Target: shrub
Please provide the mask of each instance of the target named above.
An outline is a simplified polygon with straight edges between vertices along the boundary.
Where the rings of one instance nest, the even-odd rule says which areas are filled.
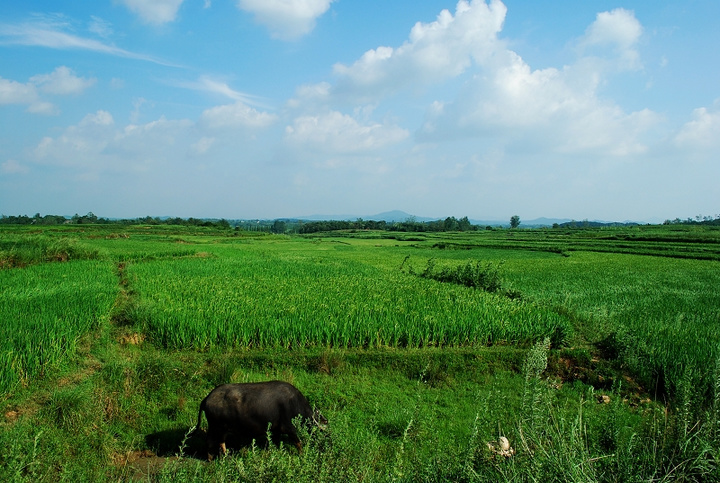
[[[427,262],[425,269],[420,273],[416,274],[412,267],[408,266],[409,273],[425,278],[447,283],[452,283],[482,290],[493,293],[503,291],[503,281],[500,275],[500,264],[496,265],[490,262],[484,263],[477,261],[470,261],[465,264],[454,267],[445,266],[437,269],[435,259],[430,258]],[[409,255],[403,262],[400,269],[403,269],[405,264],[409,259]]]

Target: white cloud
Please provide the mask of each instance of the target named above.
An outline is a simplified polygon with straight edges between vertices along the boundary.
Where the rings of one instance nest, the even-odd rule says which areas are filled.
[[[208,109],[203,112],[200,120],[200,124],[211,129],[215,129],[229,127],[263,128],[271,124],[276,120],[277,116],[266,112],[262,112],[248,106],[239,100],[238,102],[231,104],[218,106]]]
[[[453,102],[436,102],[427,111],[425,123],[419,134],[422,140],[445,140],[457,137],[479,137],[522,149],[544,148],[557,153],[593,152],[616,155],[644,152],[647,148],[642,140],[644,134],[661,121],[660,116],[648,110],[626,113],[611,101],[601,100],[597,93],[598,86],[602,84],[605,71],[601,65],[583,56],[574,64],[559,69],[551,68],[534,70],[514,51],[497,49],[493,56],[479,63],[477,73],[465,85]],[[600,15],[586,35],[588,45],[610,42],[623,48],[625,53],[631,51],[641,32],[642,28],[632,14],[623,9]],[[623,63],[633,56],[623,56]]]
[[[72,70],[65,66],[59,66],[52,73],[48,74],[37,75],[30,78],[30,82],[39,87],[40,90],[45,93],[60,95],[79,94],[89,87],[95,84],[96,78],[86,79],[76,76]]]
[[[60,112],[58,108],[53,104],[49,102],[42,101],[38,101],[33,103],[29,105],[27,111],[34,114],[51,115],[58,115]]]
[[[80,123],[79,126],[83,127],[92,125],[109,126],[114,124],[114,120],[111,114],[106,111],[100,110],[95,113],[86,115]]]
[[[193,153],[200,155],[204,154],[215,144],[216,138],[212,137],[202,137],[199,141],[191,145],[191,149]]]
[[[130,119],[131,123],[138,123],[140,118],[141,112],[142,107],[148,102],[144,97],[140,97],[133,100],[132,105],[133,105],[133,109],[130,115]]]
[[[594,152],[619,155],[643,152],[647,149],[642,140],[643,134],[660,122],[661,117],[648,109],[628,114],[612,102],[600,100],[596,93],[597,80],[593,74],[567,67],[562,70],[551,68],[533,71],[517,54],[507,52],[507,63],[484,76],[478,76],[468,83],[456,100],[450,103],[436,103],[428,110],[426,121],[419,135],[421,139],[442,140],[461,136],[479,137],[523,149],[541,148],[558,153]]]
[[[95,79],[85,79],[76,76],[71,69],[61,65],[49,74],[39,74],[30,78],[28,83],[22,83],[0,77],[0,105],[7,104],[28,104],[27,111],[35,114],[52,115],[60,113],[58,108],[53,104],[41,98],[40,94],[48,94],[61,95],[78,94],[95,83]]]
[[[136,53],[93,39],[86,38],[64,31],[69,28],[67,23],[59,22],[54,19],[39,19],[32,22],[17,24],[0,24],[0,44],[9,44],[40,47],[62,50],[86,50],[121,57],[152,62],[162,65],[173,66],[173,64],[145,55]]]
[[[58,165],[89,173],[116,172],[143,172],[153,169],[157,171],[184,163],[194,163],[193,159],[206,153],[217,145],[232,144],[237,140],[238,131],[265,127],[275,120],[275,116],[257,111],[240,103],[206,110],[197,122],[186,119],[167,119],[163,117],[147,123],[133,123],[119,127],[110,113],[102,110],[86,115],[80,122],[66,128],[57,136],[43,138],[33,151],[35,160],[40,163]],[[223,127],[230,131],[219,131]]]
[[[141,18],[144,22],[152,24],[161,24],[174,21],[176,17],[183,0],[120,0],[126,7]]]
[[[636,69],[641,67],[639,56],[636,45],[642,34],[643,30],[642,26],[631,11],[622,8],[618,8],[611,11],[598,13],[595,20],[586,31],[584,37],[580,39],[579,46],[581,52],[586,55],[598,48],[610,47],[618,58],[618,67],[624,69]]]
[[[112,24],[99,17],[95,16],[91,16],[91,21],[89,22],[88,29],[91,32],[103,38],[110,38],[113,34]]]
[[[40,93],[60,95],[78,94],[95,83],[95,79],[85,79],[76,76],[72,70],[64,66],[60,66],[49,74],[39,74],[30,78],[28,83],[22,83],[0,77],[0,104],[28,104],[28,112],[39,114],[58,114],[57,108],[51,103],[41,99]]]
[[[97,157],[108,144],[114,135],[114,121],[112,115],[106,111],[99,111],[86,115],[77,125],[66,128],[64,132],[56,138],[44,137],[34,151],[36,157],[41,160],[48,160],[54,163],[66,166],[91,165],[96,162]]]
[[[254,14],[256,21],[269,29],[273,37],[284,40],[294,40],[307,34],[313,30],[317,19],[328,10],[333,0],[238,0],[237,4],[240,9]]]
[[[23,174],[29,171],[28,167],[21,164],[17,161],[13,159],[9,159],[0,165],[0,173],[7,174]]]
[[[330,99],[331,91],[333,87],[329,82],[322,82],[317,84],[301,85],[296,90],[296,96],[287,102],[287,107],[294,109],[298,109],[302,108],[309,109],[316,109],[320,106],[325,106]]]
[[[720,147],[720,111],[711,112],[705,107],[694,109],[692,117],[694,119],[686,123],[675,137],[675,144],[680,147],[694,149],[702,149],[712,147]]]
[[[213,144],[209,139],[198,139],[194,123],[188,120],[168,120],[163,117],[154,121],[143,124],[130,124],[123,127],[117,126],[111,114],[101,110],[85,116],[78,124],[67,127],[58,137],[44,137],[34,150],[35,161],[41,164],[55,165],[73,169],[79,176],[94,180],[103,173],[135,173],[153,170],[159,175],[165,170],[170,169],[184,162],[189,154],[201,154]]]
[[[20,83],[16,81],[5,79],[0,76],[0,105],[7,104],[31,104],[37,102],[38,98],[38,95],[34,85]]]
[[[186,82],[186,81],[173,82],[174,85],[188,89],[220,95],[236,101],[251,105],[259,106],[261,103],[258,97],[242,92],[236,90],[232,88],[225,82],[203,74],[197,81]]]
[[[501,31],[507,10],[504,4],[498,0],[491,0],[488,5],[482,0],[460,0],[457,4],[454,17],[448,10],[443,10],[434,22],[426,24],[419,22],[412,28],[408,40],[398,48],[383,46],[368,51],[352,65],[335,64],[334,71],[340,78],[335,90],[340,94],[363,99],[374,98],[399,91],[410,85],[422,85],[440,82],[459,75],[469,68],[473,60],[478,63],[485,62],[501,45],[496,36]]]
[[[587,29],[583,43],[587,45],[594,45],[613,44],[625,49],[632,48],[641,36],[643,30],[641,25],[635,17],[633,12],[622,8],[618,8],[611,11],[602,12],[597,14],[596,19]]]
[[[433,23],[416,23],[411,30],[407,41],[398,47],[382,46],[368,51],[350,65],[336,64],[333,70],[339,79],[332,86],[326,83],[298,88],[296,98],[287,103],[290,108],[315,108],[332,105],[337,101],[372,103],[394,94],[421,89],[457,78],[467,79],[453,102],[437,101],[428,108],[425,125],[419,133],[420,139],[439,141],[463,137],[499,140],[506,145],[543,146],[557,152],[586,152],[592,150],[617,155],[644,152],[643,136],[662,120],[660,116],[648,110],[626,113],[617,105],[598,96],[598,89],[606,79],[602,77],[613,70],[637,68],[641,65],[636,46],[644,28],[631,11],[621,9],[600,13],[578,42],[580,56],[576,63],[562,68],[533,69],[497,36],[502,29],[507,10],[501,0],[459,0],[454,14],[444,9]],[[597,59],[598,49],[607,54],[608,47],[612,55]]]
[[[409,135],[408,131],[397,126],[377,123],[362,124],[353,117],[336,111],[332,111],[316,116],[303,116],[294,120],[292,126],[286,126],[285,140],[296,146],[304,146],[324,153],[348,153],[369,152],[398,143],[406,139]]]
[[[135,168],[145,169],[145,166],[163,162],[173,162],[180,151],[184,153],[188,148],[193,124],[190,120],[171,120],[161,117],[160,119],[144,124],[131,124],[125,127],[113,137],[104,150],[107,155],[119,155],[119,159],[130,159],[135,160]]]

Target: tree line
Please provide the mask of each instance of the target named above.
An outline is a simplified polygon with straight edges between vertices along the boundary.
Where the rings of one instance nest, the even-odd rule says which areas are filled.
[[[51,225],[74,224],[109,224],[132,225],[169,225],[200,226],[227,229],[231,228],[230,222],[224,219],[216,220],[200,219],[191,217],[186,219],[175,217],[162,218],[149,216],[130,219],[110,219],[96,216],[91,211],[85,215],[76,214],[69,218],[61,215],[43,215],[36,213],[32,218],[26,215],[12,216],[0,215],[0,224],[25,225]]]
[[[169,217],[163,218],[149,216],[129,219],[112,219],[100,217],[90,212],[84,215],[75,214],[71,217],[56,215],[42,215],[38,213],[31,217],[26,215],[12,216],[0,215],[0,224],[27,225],[100,224],[141,225],[164,225],[197,226],[248,231],[261,231],[280,234],[285,233],[294,233],[307,234],[320,232],[346,230],[372,230],[408,232],[472,231],[489,228],[473,225],[466,216],[459,219],[452,217],[431,221],[418,221],[411,217],[401,222],[389,222],[382,220],[364,220],[360,218],[353,221],[345,220],[306,221],[300,220],[237,220],[229,221],[225,219],[216,220],[192,218]]]
[[[666,225],[684,224],[693,225],[707,225],[720,226],[720,214],[714,216],[708,216],[698,215],[694,218],[688,217],[687,219],[683,220],[676,218],[673,220],[665,220],[663,224]]]
[[[307,234],[327,231],[350,230],[375,230],[405,232],[433,232],[456,231],[474,231],[480,229],[480,227],[471,223],[466,216],[458,220],[454,217],[448,217],[444,220],[440,220],[421,222],[411,218],[401,222],[393,222],[358,219],[354,221],[333,220],[304,222],[297,227],[297,232],[301,234]]]
[[[466,216],[458,219],[453,216],[432,221],[418,221],[412,217],[400,222],[389,222],[382,220],[336,220],[308,221],[293,219],[257,220],[238,220],[167,217],[162,218],[149,216],[129,219],[112,219],[99,217],[89,211],[86,215],[75,214],[71,217],[56,215],[42,215],[38,213],[31,217],[26,215],[0,215],[0,225],[42,225],[89,224],[154,225],[196,226],[247,231],[259,231],[279,234],[288,233],[310,234],[320,232],[347,230],[372,230],[406,232],[434,232],[492,230],[492,226],[473,225]],[[707,225],[720,226],[720,214],[713,216],[699,216],[684,219],[665,220],[664,225],[684,224],[689,225]],[[619,223],[609,223],[590,222],[586,220],[582,222],[575,221],[559,224],[554,224],[552,228],[589,228],[603,226],[621,226],[627,224]],[[515,214],[510,220],[510,228],[519,228],[520,218]]]

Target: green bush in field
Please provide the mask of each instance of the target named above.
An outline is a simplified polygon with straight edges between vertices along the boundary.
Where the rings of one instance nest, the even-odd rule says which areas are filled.
[[[426,268],[417,275],[421,277],[447,283],[452,283],[482,290],[489,292],[500,292],[503,288],[503,281],[500,275],[499,267],[490,262],[484,264],[479,261],[469,261],[462,265],[453,267],[445,266],[438,268],[436,266],[436,260],[432,258],[428,260]],[[414,269],[409,267],[408,272],[415,275]],[[402,269],[405,263],[409,259],[409,255],[403,262]]]

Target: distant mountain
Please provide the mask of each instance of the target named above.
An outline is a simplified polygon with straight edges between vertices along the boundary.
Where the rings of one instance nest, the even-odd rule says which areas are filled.
[[[384,221],[390,223],[399,222],[403,222],[409,219],[413,219],[419,222],[435,221],[437,218],[418,217],[399,210],[394,210],[371,215],[364,216],[352,215],[315,215],[298,217],[299,220],[318,221],[328,221],[337,220],[354,221],[358,219],[377,221]]]
[[[573,221],[569,219],[558,219],[541,217],[536,219],[523,221],[522,218],[520,226],[530,227],[541,226],[552,226],[556,224],[560,225],[565,223]]]
[[[389,223],[398,222],[403,222],[412,219],[419,222],[425,222],[438,220],[435,218],[420,217],[413,215],[409,214],[403,211],[398,210],[389,211],[365,217],[361,217],[364,219],[376,221],[385,221]]]
[[[289,218],[290,219],[302,220],[307,221],[333,221],[337,220],[344,221],[354,221],[359,217],[356,215],[326,215],[316,214],[314,215],[304,216]]]

